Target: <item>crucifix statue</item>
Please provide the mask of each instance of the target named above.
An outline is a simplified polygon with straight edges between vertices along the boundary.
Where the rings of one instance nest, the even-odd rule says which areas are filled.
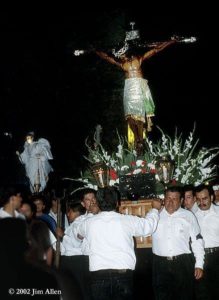
[[[184,39],[186,38],[173,37],[169,40],[163,42],[159,42],[140,44],[140,38],[139,31],[134,29],[135,22],[131,22],[131,30],[126,32],[125,40],[122,46],[118,49],[112,49],[111,53],[99,50],[94,50],[97,55],[108,62],[115,65],[124,71],[125,77],[125,81],[123,99],[124,112],[128,127],[128,140],[129,146],[134,146],[138,155],[141,155],[143,151],[143,144],[146,133],[151,131],[153,123],[151,119],[155,114],[155,105],[148,85],[148,81],[144,78],[142,68],[142,63],[166,48],[178,42],[192,42],[197,41],[195,37]],[[73,54],[78,55],[85,53],[85,51],[83,50],[76,50]]]

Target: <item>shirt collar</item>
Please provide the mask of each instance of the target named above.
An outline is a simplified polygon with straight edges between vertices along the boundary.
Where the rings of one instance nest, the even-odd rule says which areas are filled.
[[[177,208],[179,209],[177,210],[173,213],[172,214],[168,213],[168,212],[164,206],[163,211],[169,216],[173,216],[174,214],[174,216],[178,214],[182,211],[182,208],[181,207]]]
[[[199,207],[199,213],[200,213],[204,216],[210,214],[210,213],[213,214],[211,213],[216,214],[217,214],[216,210],[213,204],[211,204],[210,208],[207,210],[201,210]]]

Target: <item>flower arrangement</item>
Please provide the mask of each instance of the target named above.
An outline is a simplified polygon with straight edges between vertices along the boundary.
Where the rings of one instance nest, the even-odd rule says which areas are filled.
[[[175,167],[173,175],[173,181],[181,185],[190,184],[196,186],[202,183],[205,183],[214,179],[217,175],[217,165],[213,163],[214,158],[219,154],[219,147],[209,148],[203,148],[197,149],[199,139],[195,139],[194,135],[195,131],[195,126],[188,136],[184,141],[182,137],[182,133],[178,135],[176,131],[173,139],[165,133],[158,127],[162,135],[160,139],[157,144],[152,143],[149,139],[146,140],[147,150],[151,160],[155,164],[157,157],[165,155],[169,155],[171,159],[175,162]]]
[[[119,185],[119,178],[123,175],[133,175],[149,173],[154,175],[158,184],[159,182],[159,177],[157,173],[156,164],[158,158],[167,155],[174,161],[175,166],[172,178],[172,184],[180,184],[178,185],[192,184],[196,186],[207,181],[213,180],[217,174],[216,170],[217,166],[213,164],[213,160],[219,153],[219,147],[211,148],[210,149],[204,148],[197,149],[197,145],[200,140],[194,138],[195,128],[184,141],[181,133],[178,135],[176,130],[174,138],[172,138],[166,134],[158,127],[161,133],[161,138],[156,144],[147,138],[145,142],[145,150],[142,156],[138,157],[135,150],[124,148],[125,140],[118,135],[119,142],[117,146],[117,151],[110,153],[105,149],[101,143],[96,143],[96,147],[91,147],[86,140],[86,144],[88,151],[88,155],[84,158],[90,162],[90,164],[103,163],[109,168],[109,185]],[[89,187],[97,188],[90,170],[88,168],[81,176],[80,180]]]
[[[149,173],[156,174],[155,165],[150,162],[146,152],[143,157],[137,157],[137,152],[133,149],[128,149],[124,147],[124,139],[118,135],[119,142],[117,146],[117,151],[110,154],[108,152],[101,144],[97,144],[95,148],[90,147],[86,140],[86,145],[88,149],[88,156],[85,156],[85,159],[89,161],[92,165],[101,162],[102,162],[108,167],[110,180],[109,181],[109,185],[112,186],[116,184],[118,185],[120,176],[125,175],[133,175]],[[89,171],[85,173],[88,175],[90,173]]]

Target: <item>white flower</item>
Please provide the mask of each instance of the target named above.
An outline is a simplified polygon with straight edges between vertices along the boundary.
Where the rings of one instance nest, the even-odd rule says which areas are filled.
[[[117,147],[118,148],[118,152],[116,154],[117,157],[121,159],[122,159],[123,155],[123,147],[120,143]]]
[[[109,184],[110,186],[114,186],[115,184],[119,184],[119,178],[118,178],[115,180],[110,179]]]
[[[164,147],[168,142],[168,140],[164,134],[162,134],[162,146]]]
[[[153,163],[149,163],[147,164],[148,168],[155,170],[153,169],[155,169],[155,165]]]
[[[110,154],[109,156],[107,152],[105,152],[104,151],[103,156],[106,161],[109,161],[111,158]]]
[[[190,141],[186,140],[185,143],[186,150],[187,149],[191,149],[192,147],[192,145]]]
[[[144,162],[143,160],[137,160],[136,163],[137,168],[138,167],[142,167]]]
[[[137,157],[137,153],[134,149],[133,151],[133,155],[136,157]]]
[[[157,173],[155,176],[155,179],[158,181],[160,181],[160,179]]]
[[[200,170],[201,174],[205,177],[211,173],[211,168],[200,168]]]
[[[129,169],[129,166],[125,165],[121,167],[121,171],[124,171]]]
[[[109,184],[110,186],[114,186],[116,182],[115,180],[110,179]]]
[[[96,163],[100,162],[100,159],[96,156],[94,156],[94,162]]]
[[[142,172],[142,170],[141,169],[137,169],[133,171],[133,174],[138,174]]]
[[[92,188],[90,189],[98,190],[98,186],[96,185],[94,185],[90,183],[85,186],[88,188]]]
[[[115,166],[116,168],[117,161],[113,159],[111,159],[110,162],[110,166],[114,168]]]
[[[181,181],[182,184],[187,184],[188,183],[187,179],[188,181],[188,175],[183,175]]]

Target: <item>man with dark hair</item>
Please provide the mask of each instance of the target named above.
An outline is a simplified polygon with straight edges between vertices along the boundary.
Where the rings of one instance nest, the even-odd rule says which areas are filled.
[[[85,214],[86,210],[81,204],[80,202],[73,202],[68,205],[67,215],[70,225],[65,230],[61,244],[61,255],[60,268],[64,273],[69,274],[69,276],[76,280],[81,290],[83,295],[83,299],[86,300],[90,299],[89,286],[89,277],[88,260],[88,256],[82,254],[82,248],[83,240],[79,239],[75,233],[75,229],[78,225],[78,221],[80,224],[80,216],[83,216]]]
[[[21,188],[19,188],[19,187],[15,185],[13,186],[4,187],[1,191],[0,194],[0,198],[2,207],[0,209],[0,218],[12,217],[24,219],[26,218],[21,214],[18,211],[21,205],[22,201]]]
[[[160,214],[160,219],[156,230],[152,235],[153,267],[153,285],[156,299],[166,299],[170,300],[181,299],[193,299],[194,282],[194,278],[198,280],[202,277],[203,273],[204,253],[203,241],[198,223],[193,213],[185,209],[181,208],[182,191],[180,187],[174,186],[165,189],[164,207]],[[192,242],[191,245],[195,258],[195,265],[194,267],[193,259],[190,248],[190,238]]]
[[[97,206],[96,195],[96,190],[89,188],[85,188],[86,189],[82,189],[80,192],[79,198],[81,203],[83,207],[85,207],[87,213],[91,213],[94,214],[98,213],[99,209],[98,204]]]
[[[81,237],[78,233],[78,228],[83,221],[91,217],[99,212],[99,208],[97,204],[96,197],[96,190],[89,188],[83,188],[75,198],[69,206],[67,215],[69,220],[70,226],[66,229],[63,237],[63,241],[61,244],[61,268],[65,271],[71,273],[76,279],[81,287],[83,296],[85,300],[91,299],[89,285],[89,264],[88,260],[89,248],[86,238]],[[57,233],[60,235],[60,229]]]
[[[205,246],[205,257],[204,272],[204,276],[202,280],[198,286],[198,299],[218,299],[219,293],[219,284],[218,286],[219,278],[219,207],[213,204],[214,195],[213,190],[211,186],[202,184],[196,188],[196,198],[199,203],[199,208],[195,214],[198,220],[201,229],[201,233],[203,237]]]
[[[189,210],[193,212],[194,214],[198,209],[198,207],[195,196],[195,189],[193,185],[185,185],[183,188],[183,204],[184,208]]]
[[[26,220],[27,223],[30,224],[32,220],[36,217],[36,206],[33,202],[29,200],[24,200],[26,201],[23,201],[19,210],[19,212],[23,214],[25,216]]]
[[[134,251],[134,236],[150,236],[156,228],[159,216],[158,211],[162,205],[157,199],[152,202],[153,209],[149,212],[145,218],[129,215],[123,215],[116,212],[119,198],[119,193],[114,187],[106,187],[97,191],[96,197],[100,212],[94,216],[85,220],[79,227],[78,231],[81,236],[87,239],[89,247],[89,269],[91,272],[91,292],[94,300],[111,299],[132,299],[133,289],[133,270],[135,269],[136,259]]]

